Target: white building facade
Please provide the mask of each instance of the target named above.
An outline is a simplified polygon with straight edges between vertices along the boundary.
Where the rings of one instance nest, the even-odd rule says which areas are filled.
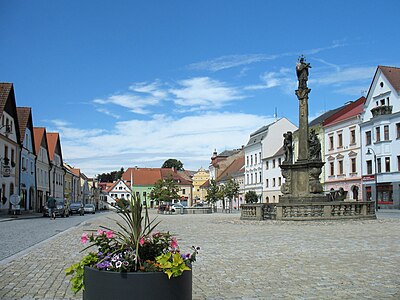
[[[381,208],[400,208],[400,68],[378,66],[368,93],[362,117],[361,129],[362,151],[363,198],[367,200],[378,200],[378,206]]]
[[[338,191],[341,187],[347,194],[345,200],[362,201],[361,160],[362,156],[360,134],[360,118],[366,98],[362,97],[355,101],[350,103],[342,109],[324,121],[324,146],[325,152],[323,152],[325,164],[325,180],[324,189],[326,192],[333,191]]]

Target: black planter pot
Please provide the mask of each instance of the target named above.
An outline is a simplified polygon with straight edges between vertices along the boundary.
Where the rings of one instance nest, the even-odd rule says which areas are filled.
[[[178,277],[172,277],[169,279],[165,273],[155,272],[142,272],[122,273],[106,271],[100,271],[94,268],[85,267],[84,276],[84,285],[83,300],[115,299],[121,300],[128,299],[163,299],[180,300],[192,299],[192,271],[184,271],[182,275]]]

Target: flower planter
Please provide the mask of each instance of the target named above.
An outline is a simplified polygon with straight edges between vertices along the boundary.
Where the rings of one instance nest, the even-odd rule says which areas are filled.
[[[89,267],[85,267],[84,274],[84,285],[83,300],[117,299],[119,300],[128,299],[169,299],[173,300],[184,299],[192,299],[192,271],[186,271],[180,276],[169,279],[165,273],[157,272],[139,272],[123,273],[107,271],[100,271],[94,268]]]

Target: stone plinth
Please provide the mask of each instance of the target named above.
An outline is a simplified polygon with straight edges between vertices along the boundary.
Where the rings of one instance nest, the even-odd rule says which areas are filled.
[[[284,201],[289,202],[296,202],[294,199],[298,198],[297,202],[303,202],[326,201],[322,185],[319,180],[319,177],[322,171],[323,162],[319,161],[314,161],[304,160],[302,161],[298,161],[293,164],[283,164],[279,166],[282,170],[282,174],[285,179],[285,183],[282,185],[281,190],[283,194],[280,198],[280,202]]]
[[[330,202],[291,203],[274,203],[252,204],[243,204],[241,207],[241,219],[248,220],[270,220],[293,221],[320,220],[358,219],[376,219],[375,208],[375,202],[372,201],[356,202],[332,201]]]

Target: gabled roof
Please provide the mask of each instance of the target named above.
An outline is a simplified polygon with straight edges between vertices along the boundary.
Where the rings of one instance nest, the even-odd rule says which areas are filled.
[[[0,83],[0,117],[2,114],[7,101],[10,94],[13,93],[13,84],[11,83]]]
[[[48,144],[46,130],[44,127],[34,127],[33,130],[34,134],[35,154],[38,156],[40,149],[41,144],[45,143],[45,147],[47,152],[47,154],[49,158]]]
[[[216,180],[217,182],[226,180],[230,177],[233,177],[238,174],[245,164],[245,159],[244,155],[242,156],[240,156],[233,161],[218,177]]]
[[[20,135],[18,119],[16,107],[16,104],[14,91],[13,84],[11,83],[0,83],[0,118],[6,110],[8,114],[13,117],[15,126],[17,142],[21,141],[20,140]]]
[[[210,185],[210,181],[209,180],[205,181],[200,187],[201,188],[205,189],[203,188],[207,189]]]
[[[264,126],[260,128],[254,132],[250,134],[250,138],[246,146],[248,146],[252,145],[257,142],[261,142],[262,138],[266,135],[270,126],[276,122],[277,121],[275,121],[270,124]]]
[[[62,157],[61,146],[59,137],[59,133],[55,132],[56,133],[52,133],[48,132],[47,134],[47,138],[49,149],[49,157],[51,161],[53,161],[55,152],[57,151],[57,148],[59,148],[58,151],[60,152],[59,154],[61,158],[61,162],[62,161]]]
[[[383,66],[378,66],[378,67],[382,72],[384,75],[388,80],[393,87],[399,94],[400,92],[400,68],[395,67]]]
[[[129,190],[129,191],[131,190],[130,187],[124,180],[120,179],[118,180],[111,185],[111,186],[107,188],[107,192],[111,192],[119,183],[123,183],[123,185],[127,187]]]
[[[81,173],[79,168],[70,168],[71,171],[75,176],[80,177]]]
[[[339,122],[356,116],[361,114],[363,110],[363,106],[366,100],[366,98],[362,96],[357,100],[348,104],[338,111],[329,117],[324,120],[323,123],[324,126],[331,125]]]
[[[23,145],[24,138],[25,136],[26,128],[29,128],[30,132],[31,132],[33,152],[37,152],[35,150],[34,135],[32,117],[32,111],[30,107],[17,107],[17,113],[19,126],[20,134],[20,144]]]

